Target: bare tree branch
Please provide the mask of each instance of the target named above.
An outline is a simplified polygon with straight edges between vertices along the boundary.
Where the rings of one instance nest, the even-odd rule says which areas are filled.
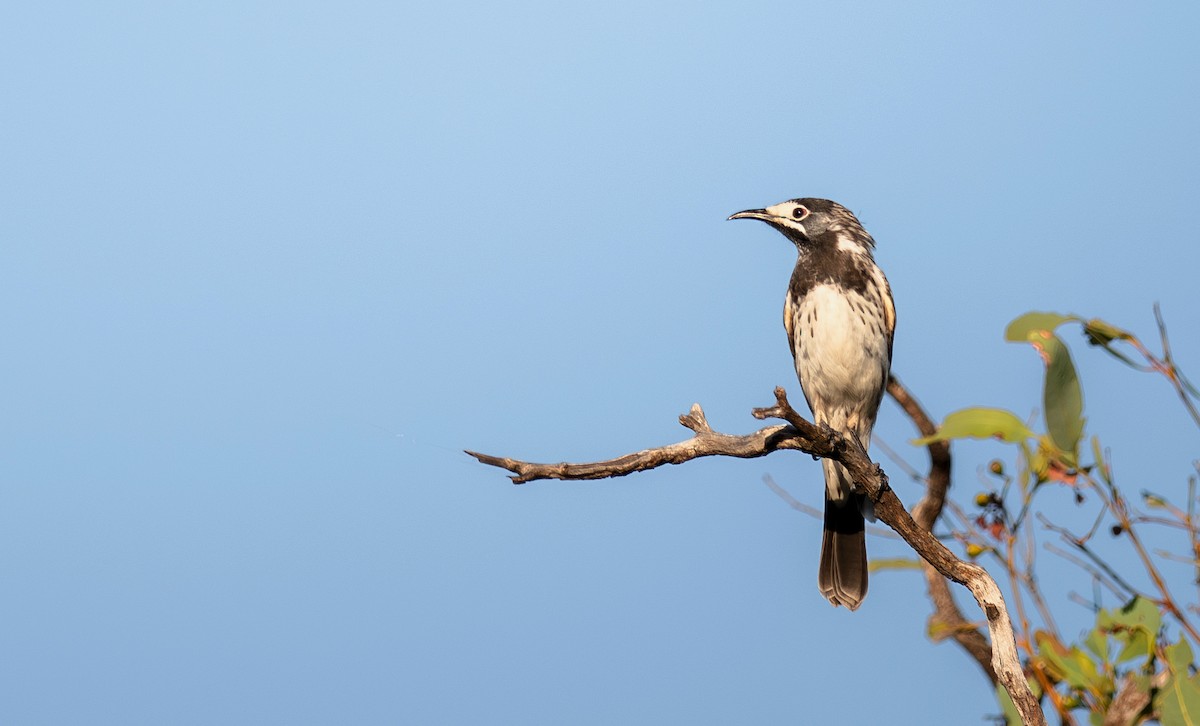
[[[541,479],[586,480],[617,477],[651,469],[667,464],[680,464],[698,458],[710,456],[730,456],[740,458],[758,458],[780,449],[804,450],[804,446],[816,444],[805,440],[791,427],[784,425],[771,426],[743,436],[727,435],[712,430],[699,404],[693,404],[689,413],[679,416],[680,423],[696,433],[691,439],[673,444],[628,454],[614,459],[591,463],[577,464],[568,463],[544,464],[526,462],[504,457],[497,457],[470,451],[465,452],[485,464],[505,469],[517,475],[509,478],[517,485]]]
[[[930,469],[926,494],[913,509],[913,515],[919,524],[928,530],[932,529],[944,506],[951,478],[951,459],[949,441],[934,441],[927,446],[930,458]],[[889,380],[887,391],[909,417],[923,437],[932,436],[937,433],[937,428],[919,403],[894,375]]]
[[[689,413],[680,417],[680,422],[695,433],[692,439],[663,447],[648,449],[606,461],[588,464],[539,464],[467,451],[483,463],[513,471],[515,484],[541,479],[592,479],[619,476],[668,464],[676,464],[704,456],[721,455],[749,458],[762,456],[779,449],[797,449],[818,457],[834,458],[848,470],[856,487],[866,493],[874,503],[876,516],[902,536],[937,572],[969,589],[985,615],[992,641],[991,666],[1026,724],[1045,725],[1045,717],[1026,680],[1017,652],[1013,626],[998,585],[982,567],[959,559],[925,528],[917,524],[891,489],[886,476],[856,441],[825,426],[819,427],[803,418],[790,406],[783,388],[775,388],[776,405],[752,410],[752,414],[758,419],[775,418],[787,421],[789,425],[768,427],[744,436],[731,436],[712,431],[698,405],[694,405]]]
[[[952,595],[946,579],[927,561],[923,567],[929,597],[935,609],[928,620],[928,631],[932,639],[936,641],[952,638],[981,668],[992,683],[998,684],[997,675],[992,664],[993,655],[991,647],[983,633],[962,615]],[[945,506],[947,491],[951,481],[951,455],[949,441],[935,441],[926,446],[931,460],[925,496],[912,508],[914,521],[930,532]],[[936,434],[936,426],[919,403],[896,377],[891,376],[887,391],[913,422],[923,438]]]

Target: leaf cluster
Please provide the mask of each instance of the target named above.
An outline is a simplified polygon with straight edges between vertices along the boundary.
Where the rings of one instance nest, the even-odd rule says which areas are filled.
[[[1165,724],[1200,724],[1200,682],[1192,649],[1200,640],[1185,607],[1174,598],[1157,564],[1164,553],[1151,553],[1140,535],[1140,527],[1156,525],[1185,531],[1191,547],[1184,559],[1200,569],[1200,552],[1194,480],[1184,508],[1173,507],[1166,497],[1143,491],[1141,504],[1164,515],[1140,513],[1119,488],[1098,437],[1091,437],[1090,460],[1084,461],[1085,420],[1083,389],[1069,348],[1058,332],[1065,324],[1080,324],[1086,341],[1138,370],[1161,374],[1170,382],[1199,426],[1195,405],[1200,395],[1173,362],[1161,314],[1156,310],[1163,352],[1154,355],[1136,336],[1105,321],[1055,313],[1031,312],[1014,319],[1005,330],[1006,341],[1030,345],[1044,365],[1041,427],[1003,408],[969,407],[947,415],[935,434],[913,442],[920,445],[966,438],[996,440],[1014,446],[1017,462],[1015,476],[1010,476],[1003,461],[993,460],[983,476],[992,483],[974,498],[974,514],[962,507],[950,508],[957,525],[953,533],[970,557],[990,559],[1006,572],[1018,615],[1015,625],[1028,679],[1040,698],[1049,701],[1065,723],[1074,723],[1073,713],[1085,710],[1090,724],[1137,723],[1153,719]],[[1096,599],[1084,603],[1097,611],[1094,627],[1073,641],[1062,637],[1038,582],[1037,556],[1040,551],[1052,551],[1088,573],[1097,587],[1110,591],[1122,605],[1105,610]],[[1072,532],[1035,507],[1037,492],[1049,484],[1070,487],[1079,506],[1087,500],[1100,503],[1094,522],[1087,532]],[[1145,591],[1130,584],[1136,577],[1118,572],[1092,545],[1093,536],[1104,529],[1130,544],[1153,587]],[[1005,692],[999,688],[997,697],[1010,723],[1019,723]],[[1038,539],[1053,534],[1066,549]]]

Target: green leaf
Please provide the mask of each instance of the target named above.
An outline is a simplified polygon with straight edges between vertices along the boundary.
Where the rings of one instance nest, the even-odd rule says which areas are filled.
[[[1169,667],[1174,674],[1186,676],[1193,661],[1193,656],[1191,648],[1186,639],[1182,638],[1179,642],[1173,645],[1167,646],[1165,650]]]
[[[1143,628],[1155,635],[1161,626],[1162,620],[1161,612],[1153,603],[1145,598],[1137,596],[1120,608],[1108,611],[1102,611],[1101,617],[1107,615],[1110,624],[1127,628]]]
[[[965,438],[976,438],[983,439],[996,438],[1010,443],[1021,442],[1033,436],[1033,432],[1015,414],[1003,409],[980,407],[972,407],[948,414],[935,435],[912,441],[914,445],[922,446],[935,441]]]
[[[908,558],[873,558],[869,561],[868,568],[869,572],[876,572],[886,570],[919,570],[923,567],[920,560]]]
[[[1039,350],[1047,365],[1044,390],[1044,407],[1048,432],[1055,445],[1070,457],[1066,462],[1069,466],[1077,466],[1078,445],[1083,433],[1084,421],[1082,417],[1082,392],[1069,350],[1057,336],[1049,333],[1035,334],[1028,341]]]
[[[1049,480],[1048,473],[1052,463],[1061,461],[1064,455],[1048,436],[1039,436],[1037,440],[1038,447],[1029,459],[1029,464],[1039,483]]]
[[[1051,635],[1039,632],[1035,637],[1037,642],[1039,655],[1056,677],[1075,689],[1084,690],[1099,694],[1102,690],[1102,677],[1095,663],[1081,650],[1074,645],[1069,651]]]
[[[1161,626],[1161,614],[1156,606],[1144,598],[1136,597],[1121,609],[1100,611],[1097,618],[1097,627],[1111,633],[1124,645],[1115,662],[1120,663],[1136,658],[1152,658],[1158,631]]]
[[[1079,317],[1045,312],[1029,312],[1013,320],[1006,329],[1005,339],[1014,342],[1028,342],[1039,352],[1046,366],[1043,399],[1047,429],[1054,444],[1063,454],[1063,462],[1072,468],[1077,466],[1078,444],[1083,432],[1082,395],[1077,374],[1067,347],[1053,332],[1056,328],[1068,321],[1081,321]]]
[[[1101,320],[1094,318],[1083,322],[1083,331],[1089,344],[1100,347],[1108,353],[1130,367],[1141,370],[1145,370],[1144,366],[1135,361],[1115,348],[1113,343],[1117,341],[1137,341],[1136,336],[1126,331]]]
[[[1005,340],[1012,342],[1026,342],[1031,334],[1040,331],[1052,332],[1065,322],[1080,320],[1077,316],[1062,315],[1057,313],[1037,312],[1029,312],[1013,320],[1007,327],[1005,333]]]
[[[1152,657],[1154,648],[1154,640],[1143,631],[1135,630],[1116,636],[1125,643],[1114,662],[1121,663],[1140,658],[1148,659]]]
[[[1021,492],[1023,496],[1028,496],[1032,488],[1037,486],[1036,476],[1030,464],[1034,460],[1034,455],[1031,451],[1027,441],[1021,441],[1018,445],[1021,455],[1018,459],[1019,467],[1018,481],[1020,485]]]
[[[1152,508],[1163,509],[1168,507],[1168,503],[1166,499],[1147,490],[1142,490],[1141,495],[1144,503],[1147,507]]]
[[[1092,436],[1092,450],[1095,469],[1105,483],[1111,485],[1110,473],[1098,437]]]
[[[1126,331],[1097,318],[1094,318],[1083,322],[1084,332],[1091,344],[1106,346],[1115,340],[1130,340],[1135,337]]]
[[[1192,726],[1200,723],[1200,687],[1194,678],[1189,678],[1179,673],[1174,673],[1167,683],[1160,689],[1156,700],[1161,724],[1165,726]]]
[[[1109,658],[1108,636],[1106,632],[1097,627],[1091,631],[1083,641],[1086,648],[1100,659],[1101,662],[1107,662]]]

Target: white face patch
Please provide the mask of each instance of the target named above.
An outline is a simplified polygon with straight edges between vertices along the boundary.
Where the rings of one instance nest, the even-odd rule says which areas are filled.
[[[801,221],[809,215],[809,211],[805,208],[793,202],[785,202],[767,207],[763,211],[784,222],[790,227],[798,230],[807,237],[807,231]],[[796,209],[800,209],[804,210],[799,220],[794,215]]]
[[[765,211],[777,217],[782,217],[797,222],[803,219],[809,215],[809,210],[801,205],[790,201],[777,204],[766,208]],[[802,210],[799,217],[795,216],[797,209]]]

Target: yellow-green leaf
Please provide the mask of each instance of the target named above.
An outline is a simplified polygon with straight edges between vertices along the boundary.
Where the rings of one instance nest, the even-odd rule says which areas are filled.
[[[1057,447],[1070,458],[1065,462],[1071,466],[1077,466],[1078,445],[1082,435],[1084,424],[1082,416],[1082,391],[1069,350],[1056,335],[1047,332],[1031,334],[1029,341],[1041,354],[1046,364],[1046,371],[1043,400],[1048,433]]]
[[[1154,604],[1141,597],[1136,597],[1120,609],[1100,611],[1097,618],[1097,627],[1113,634],[1124,646],[1114,661],[1120,663],[1136,658],[1149,658],[1153,656],[1158,631],[1162,622],[1162,615]]]
[[[869,572],[875,572],[887,570],[918,570],[922,568],[921,561],[909,558],[873,558],[869,561],[868,568]]]
[[[1173,645],[1167,646],[1165,650],[1168,664],[1173,673],[1186,676],[1193,661],[1193,654],[1190,646],[1185,638],[1181,638],[1179,642]]]
[[[1137,595],[1120,608],[1101,612],[1100,617],[1105,619],[1108,624],[1129,628],[1140,627],[1152,633],[1156,633],[1161,626],[1162,616],[1158,608],[1150,601]]]
[[[1102,345],[1106,346],[1114,340],[1130,340],[1135,337],[1126,331],[1097,318],[1093,318],[1084,322],[1084,332],[1090,342],[1094,345]]]
[[[1006,329],[1006,340],[1017,342],[1029,342],[1039,352],[1046,366],[1046,373],[1043,397],[1047,429],[1057,448],[1064,453],[1064,462],[1070,466],[1077,466],[1077,451],[1083,428],[1082,409],[1082,394],[1077,375],[1067,347],[1053,332],[1056,328],[1068,321],[1081,321],[1080,317],[1044,312],[1029,312],[1013,320]]]
[[[1038,654],[1052,674],[1059,680],[1064,681],[1073,688],[1099,693],[1102,679],[1098,668],[1085,652],[1074,645],[1068,650],[1049,633],[1039,632],[1034,635],[1038,646]]]
[[[1030,334],[1039,331],[1046,331],[1051,332],[1064,323],[1073,320],[1079,320],[1078,316],[1072,316],[1046,312],[1029,312],[1013,320],[1006,328],[1005,339],[1011,342],[1026,342]]]
[[[1194,726],[1200,723],[1200,688],[1195,677],[1189,679],[1185,674],[1173,673],[1170,679],[1159,691],[1157,700],[1160,722],[1164,726]]]
[[[1086,648],[1099,658],[1101,662],[1106,662],[1109,656],[1108,641],[1108,636],[1103,630],[1096,628],[1090,632],[1083,642]]]
[[[973,438],[984,439],[995,438],[1012,443],[1024,441],[1034,435],[1021,419],[1007,410],[983,407],[972,407],[948,414],[935,435],[913,441],[914,445],[922,446],[935,441],[965,438]]]
[[[1143,500],[1147,507],[1160,509],[1167,508],[1168,505],[1166,500],[1162,497],[1144,489],[1141,493]]]
[[[1092,446],[1093,456],[1095,460],[1095,468],[1104,482],[1111,485],[1110,473],[1106,462],[1103,453],[1098,437],[1092,436]]]

